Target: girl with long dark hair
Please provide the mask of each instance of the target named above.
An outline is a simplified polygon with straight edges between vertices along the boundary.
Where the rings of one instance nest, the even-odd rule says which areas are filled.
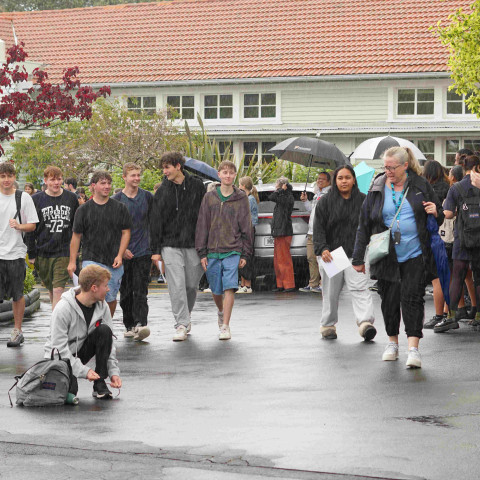
[[[318,201],[315,210],[315,220],[313,230],[313,239],[315,254],[327,264],[333,260],[330,252],[342,246],[348,258],[352,256],[361,207],[366,196],[358,190],[355,172],[350,165],[338,167],[334,173],[331,190]],[[351,296],[354,314],[359,330],[359,334],[367,341],[372,340],[376,334],[376,330],[374,326],[374,314],[371,294],[368,288],[366,275],[357,271],[351,266],[330,278],[319,264],[320,270],[323,281],[323,302],[320,332],[325,339],[337,339],[336,325],[338,321],[338,302],[342,288],[346,284]]]

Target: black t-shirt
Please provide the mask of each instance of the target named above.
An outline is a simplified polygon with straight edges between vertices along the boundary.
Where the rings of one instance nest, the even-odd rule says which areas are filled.
[[[121,240],[122,230],[131,229],[132,222],[130,215],[126,206],[116,200],[110,198],[106,204],[99,205],[92,199],[79,207],[75,216],[73,228],[74,233],[82,234],[82,259],[96,262],[109,266],[113,264],[115,257],[117,256]]]
[[[30,258],[45,257],[49,258],[54,257],[68,257],[74,217],[78,206],[78,200],[75,194],[69,191],[63,190],[62,195],[55,197],[51,196],[44,192],[39,192],[32,196],[39,220],[35,231],[26,235],[26,241],[28,248],[28,253]]]
[[[75,299],[76,301],[83,313],[86,323],[87,327],[87,331],[88,329],[92,319],[95,308],[95,304],[94,304],[90,307],[88,307],[84,305],[76,298]]]

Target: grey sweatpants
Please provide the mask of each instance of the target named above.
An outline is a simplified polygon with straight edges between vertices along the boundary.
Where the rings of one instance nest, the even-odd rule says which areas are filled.
[[[323,304],[322,311],[321,326],[334,326],[338,321],[338,316],[339,296],[345,283],[349,291],[352,303],[354,316],[358,326],[364,322],[374,323],[374,314],[372,297],[367,282],[368,278],[366,274],[358,272],[351,266],[331,278],[330,279],[319,263],[319,267],[322,279]]]
[[[175,328],[181,325],[187,326],[190,322],[190,314],[193,309],[196,299],[199,282],[202,276],[203,272],[198,254],[194,248],[183,248],[163,247],[161,251],[162,258],[165,265],[166,277],[172,310],[175,321]]]

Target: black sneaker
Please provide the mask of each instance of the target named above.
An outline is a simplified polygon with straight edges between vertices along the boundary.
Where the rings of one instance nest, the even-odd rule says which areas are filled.
[[[426,329],[432,329],[439,323],[443,321],[446,316],[440,315],[434,315],[431,319],[424,324],[423,328]]]
[[[468,313],[466,307],[461,307],[456,311],[455,320],[458,321],[463,320],[467,320],[468,318]]]
[[[451,329],[458,329],[459,327],[458,323],[454,318],[449,317],[445,318],[440,322],[434,326],[434,332],[437,333],[445,332]]]
[[[93,392],[92,394],[94,398],[107,400],[112,398],[112,393],[108,388],[105,382],[105,380],[101,379],[102,380],[98,380],[94,381]]]
[[[282,287],[278,287],[274,288],[270,291],[275,292],[283,292],[284,290],[284,288]]]
[[[473,320],[475,317],[477,312],[477,308],[475,305],[474,307],[470,307],[472,308],[467,312],[467,317],[469,320]]]

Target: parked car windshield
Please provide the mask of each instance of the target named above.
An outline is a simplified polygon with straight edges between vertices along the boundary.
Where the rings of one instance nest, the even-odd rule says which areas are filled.
[[[264,191],[262,192],[258,192],[260,203],[258,206],[258,213],[272,213],[275,206],[275,202],[269,201],[268,198],[272,191]],[[293,191],[294,201],[294,212],[308,212],[306,208],[305,203],[300,200],[301,191]],[[310,201],[313,197],[313,192],[306,192]]]

